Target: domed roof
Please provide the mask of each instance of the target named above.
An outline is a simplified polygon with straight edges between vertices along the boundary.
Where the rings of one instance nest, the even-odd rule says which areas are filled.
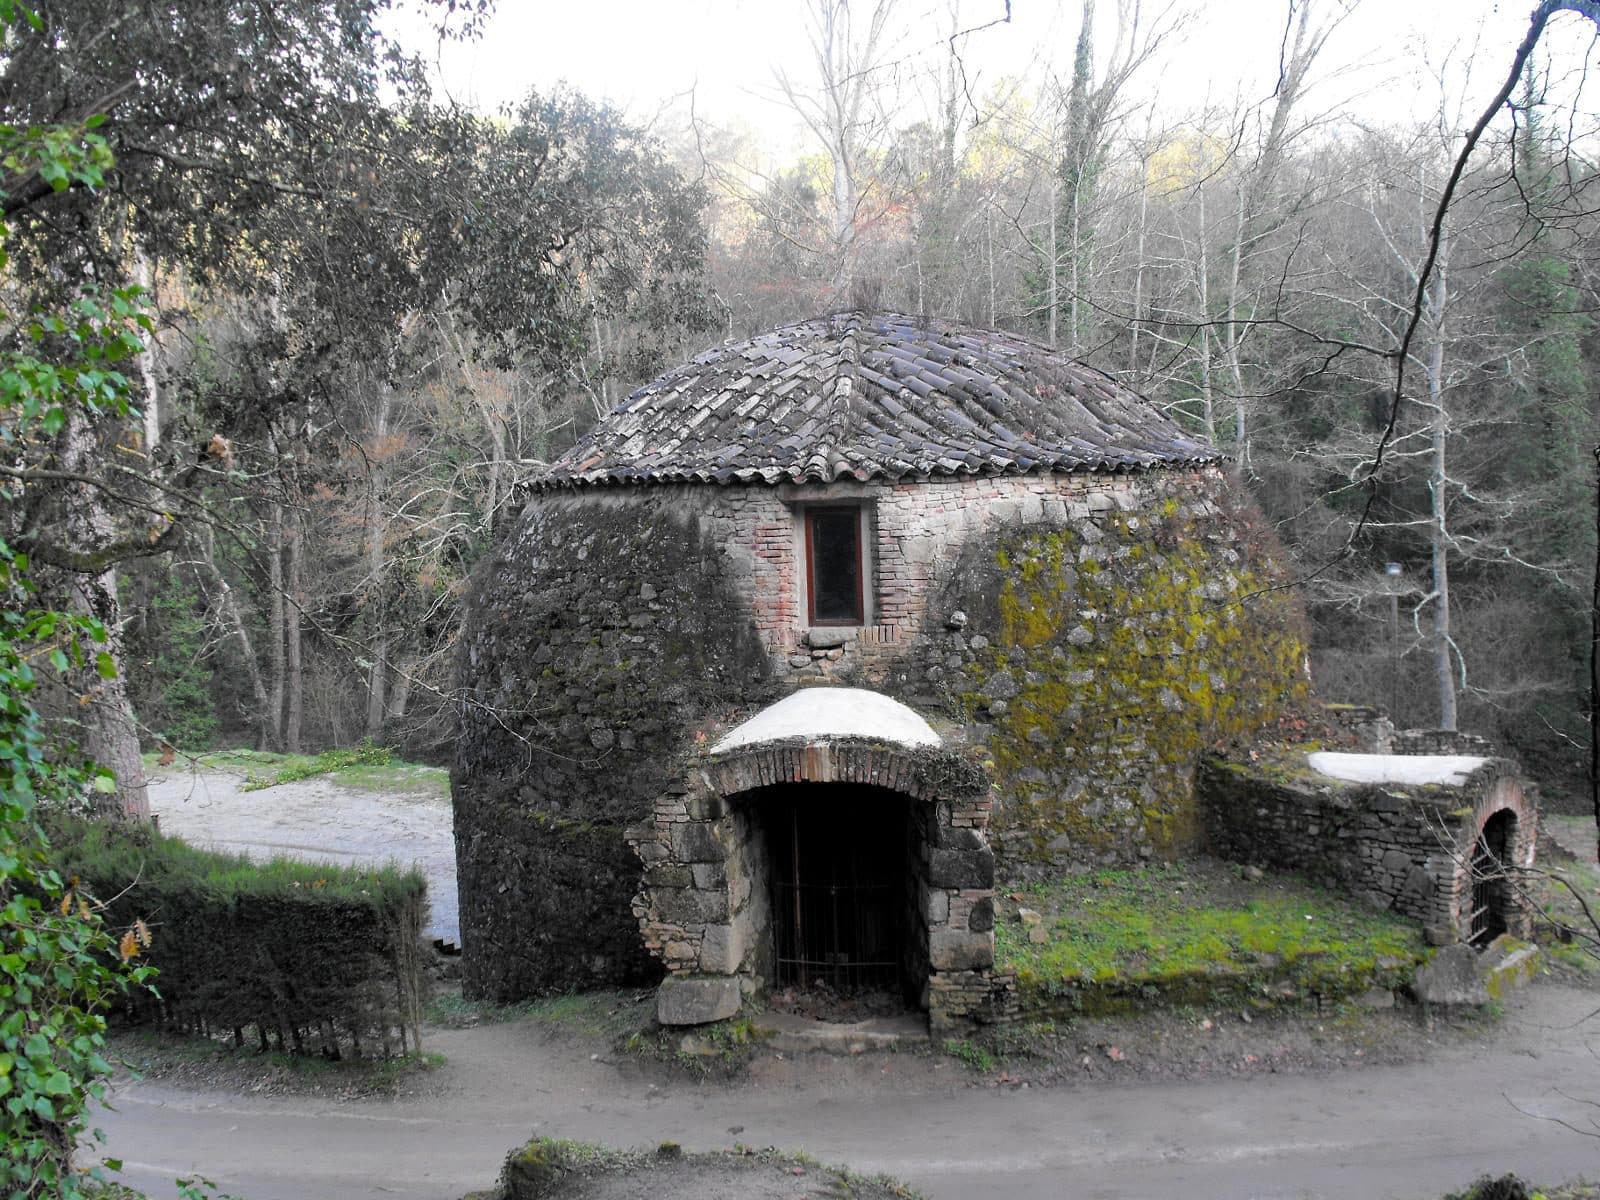
[[[903,315],[849,312],[784,326],[746,341],[723,343],[637,390],[530,484],[541,489],[591,484],[667,482],[819,482],[1041,471],[1116,471],[1206,463],[1220,458],[1215,450],[1185,433],[1136,393],[1103,373],[1048,347],[1013,334]]]

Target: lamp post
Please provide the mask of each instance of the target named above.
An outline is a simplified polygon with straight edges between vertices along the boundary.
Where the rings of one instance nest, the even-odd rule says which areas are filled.
[[[1384,573],[1388,580],[1388,591],[1391,613],[1391,695],[1390,720],[1397,724],[1399,639],[1398,634],[1398,607],[1399,581],[1402,574],[1402,564],[1392,561],[1386,563]]]

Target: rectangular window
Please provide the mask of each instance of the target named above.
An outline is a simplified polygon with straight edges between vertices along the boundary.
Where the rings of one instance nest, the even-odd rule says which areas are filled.
[[[809,619],[811,625],[863,625],[865,621],[861,508],[853,506],[806,507],[805,520]]]

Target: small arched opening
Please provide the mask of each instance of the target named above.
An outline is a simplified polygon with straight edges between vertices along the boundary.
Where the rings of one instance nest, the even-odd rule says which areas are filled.
[[[1471,900],[1467,923],[1469,944],[1481,950],[1510,929],[1517,906],[1513,852],[1516,845],[1517,817],[1511,809],[1500,809],[1489,816],[1481,828],[1470,862]]]
[[[985,836],[992,805],[987,774],[966,756],[947,748],[919,716],[886,696],[832,687],[797,692],[736,727],[627,837],[645,867],[634,906],[646,946],[669,970],[658,994],[658,1018],[666,1025],[698,1024],[732,1015],[746,994],[823,986],[835,994],[876,993],[883,1002],[926,1009],[931,1034],[953,1035],[990,1016],[1010,995],[994,975],[994,856]]]

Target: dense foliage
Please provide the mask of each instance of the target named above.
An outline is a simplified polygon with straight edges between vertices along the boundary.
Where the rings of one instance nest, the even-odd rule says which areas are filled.
[[[108,896],[111,919],[128,923],[144,913],[154,938],[147,959],[159,972],[159,994],[136,990],[126,1001],[131,1015],[175,1029],[250,1041],[288,1051],[361,1056],[415,1051],[425,983],[420,959],[426,910],[425,882],[414,870],[361,870],[280,860],[265,864],[196,849],[148,828],[68,819],[52,828],[57,861],[98,895]]]
[[[31,698],[38,681],[32,660],[43,657],[61,664],[93,657],[105,631],[93,622],[31,607],[25,560],[0,544],[0,865],[0,1192],[9,1197],[75,1197],[81,1183],[71,1170],[72,1149],[83,1135],[89,1100],[101,1097],[110,1066],[105,1056],[105,1011],[130,985],[147,979],[148,966],[127,967],[149,942],[145,926],[132,924],[119,942],[95,898],[77,879],[63,877],[40,823],[41,807],[75,805],[89,788],[110,786],[107,778],[74,761],[68,748],[51,745]]]
[[[84,805],[87,796],[115,791],[115,779],[83,762],[73,746],[51,736],[35,704],[43,676],[69,680],[74,672],[114,677],[105,624],[88,615],[60,612],[40,603],[28,558],[0,539],[0,1189],[7,1197],[77,1197],[85,1183],[72,1167],[73,1150],[85,1135],[88,1104],[104,1094],[106,1008],[131,984],[147,980],[149,968],[132,964],[149,942],[142,923],[115,937],[93,895],[59,872],[41,821],[42,809]],[[36,439],[59,436],[79,413],[119,416],[126,411],[126,381],[119,366],[140,348],[137,294],[88,286],[57,307],[0,316],[22,334],[0,352],[0,444],[13,464]],[[101,184],[111,155],[91,122],[0,129],[0,155],[13,179],[35,180],[48,191]],[[0,25],[14,26],[27,15],[10,3],[0,5]],[[15,483],[0,479],[0,504],[15,499]],[[0,225],[0,244],[10,246],[9,230]]]

